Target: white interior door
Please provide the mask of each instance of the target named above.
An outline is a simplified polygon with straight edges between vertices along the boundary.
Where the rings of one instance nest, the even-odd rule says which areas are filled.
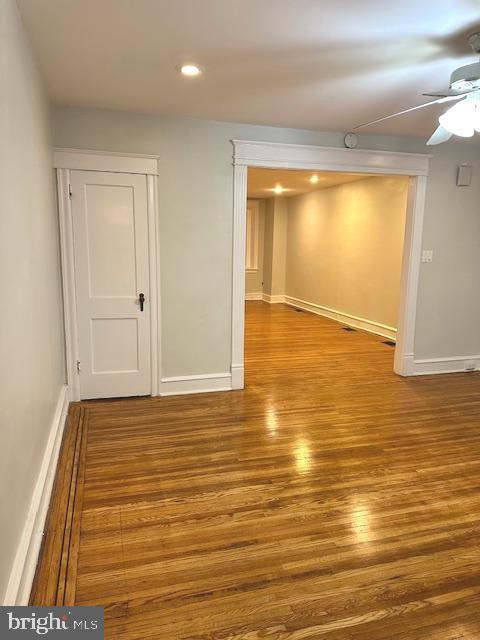
[[[149,279],[147,189],[146,176],[92,171],[71,171],[72,207],[79,361],[80,393],[82,399],[145,395],[151,393]],[[143,311],[141,301],[142,293],[144,297]]]

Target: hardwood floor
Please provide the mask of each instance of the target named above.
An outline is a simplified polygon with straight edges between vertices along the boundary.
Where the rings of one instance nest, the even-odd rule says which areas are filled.
[[[480,374],[474,373],[403,379],[392,374],[393,350],[378,337],[359,331],[346,333],[338,323],[281,305],[247,303],[246,387],[244,391],[163,398],[81,403],[84,439],[76,438],[76,486],[81,489],[70,514],[68,575],[62,574],[58,545],[47,543],[32,599],[34,603],[100,604],[106,607],[106,637],[113,640],[310,640],[452,640],[480,638]],[[44,588],[49,573],[60,576],[61,589]]]

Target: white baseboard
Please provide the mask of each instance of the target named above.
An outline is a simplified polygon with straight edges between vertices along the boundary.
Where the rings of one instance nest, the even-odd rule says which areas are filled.
[[[231,386],[233,390],[244,389],[244,365],[242,364],[240,365],[232,365],[231,370]]]
[[[259,301],[263,300],[263,293],[261,292],[257,293],[246,293],[245,296],[245,300],[248,301]]]
[[[68,390],[65,384],[60,391],[45,450],[33,493],[25,524],[18,545],[5,596],[4,605],[28,605],[44,531],[55,475],[69,403]]]
[[[410,354],[404,358],[404,375],[409,376],[414,376],[434,374],[438,374],[473,371],[479,370],[480,366],[480,355],[465,356],[447,357],[424,359],[416,359]]]
[[[262,297],[263,301],[267,302],[271,304],[284,303],[285,301],[285,297],[283,294],[277,295],[272,295],[266,294],[264,293]]]
[[[232,373],[220,373],[218,374],[207,374],[187,376],[166,377],[161,379],[159,395],[164,396],[188,394],[222,391],[232,390]]]
[[[392,340],[396,340],[396,328],[355,316],[333,309],[288,296],[283,296],[283,302],[288,305],[296,307],[334,320],[340,322],[345,325],[353,327],[388,338]]]

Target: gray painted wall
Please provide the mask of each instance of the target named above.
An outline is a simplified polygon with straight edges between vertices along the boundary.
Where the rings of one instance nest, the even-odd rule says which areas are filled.
[[[65,379],[64,362],[64,338],[62,320],[57,220],[52,164],[48,106],[29,46],[13,0],[1,0],[0,5],[0,43],[1,108],[0,131],[1,148],[0,231],[0,298],[3,302],[0,337],[0,484],[2,491],[0,515],[0,599],[2,603],[17,548],[23,530],[57,402]]]
[[[343,133],[327,133],[259,126],[172,118],[80,108],[58,108],[54,114],[54,139],[57,146],[155,154],[161,157],[159,185],[162,309],[162,376],[228,372],[230,367],[232,245],[232,195],[233,191],[232,138],[337,146],[343,146]],[[480,354],[480,335],[477,319],[480,313],[477,278],[480,271],[480,210],[480,149],[478,145],[452,142],[433,148],[425,147],[424,140],[361,134],[359,146],[363,148],[433,153],[427,194],[425,228],[423,246],[434,250],[434,261],[421,267],[420,295],[416,328],[415,355],[421,358]],[[456,166],[466,161],[474,166],[473,184],[468,188],[455,188]]]
[[[264,255],[264,293],[272,296],[285,294],[286,274],[287,236],[287,198],[283,197],[274,197],[266,200],[265,236]]]
[[[376,176],[285,199],[288,206],[288,220],[285,294],[289,296],[374,322],[397,328],[397,322],[408,188],[409,179],[401,176]]]
[[[263,291],[264,272],[263,274],[264,251],[265,237],[264,239],[265,225],[265,211],[266,199],[254,199],[250,199],[258,203],[258,223],[259,227],[258,232],[258,268],[256,271],[246,272],[245,287],[246,294],[256,294],[264,292]]]

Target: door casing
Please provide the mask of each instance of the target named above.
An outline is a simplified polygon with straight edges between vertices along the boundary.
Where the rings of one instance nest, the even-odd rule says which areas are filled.
[[[158,220],[158,157],[146,155],[127,155],[118,153],[67,149],[54,149],[54,167],[57,173],[57,179],[62,275],[67,381],[70,401],[80,401],[80,386],[77,365],[79,359],[74,265],[73,234],[70,188],[70,171],[77,170],[128,173],[147,176],[147,188],[148,242],[149,253],[150,306],[151,396],[159,395],[160,365],[161,361],[160,326],[159,255]]]

